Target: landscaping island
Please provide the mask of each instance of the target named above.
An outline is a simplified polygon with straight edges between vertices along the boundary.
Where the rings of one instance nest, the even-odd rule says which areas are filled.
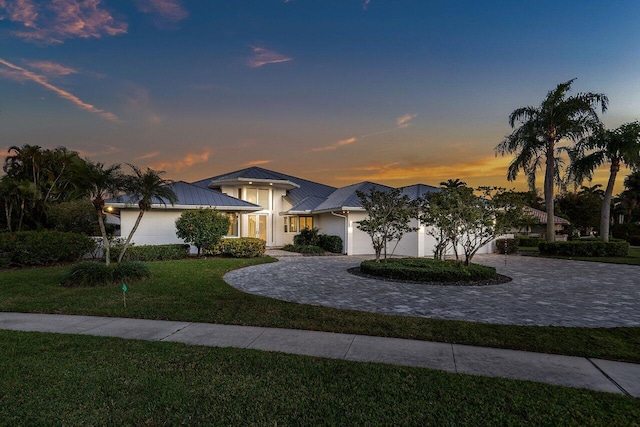
[[[440,260],[424,258],[391,258],[379,261],[371,260],[363,261],[360,266],[347,270],[351,273],[365,277],[399,282],[446,286],[482,286],[506,283],[513,279],[497,273],[495,268],[472,263],[467,266],[453,260]]]

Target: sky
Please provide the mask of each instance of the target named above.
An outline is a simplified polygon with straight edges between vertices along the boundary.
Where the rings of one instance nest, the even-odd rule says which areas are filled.
[[[12,146],[28,144],[49,148],[65,146],[96,162],[131,164],[165,171],[169,179],[193,181],[254,165],[339,187],[367,180],[393,186],[421,183],[438,186],[441,181],[458,177],[472,186],[493,185],[526,190],[526,178],[506,181],[506,169],[512,157],[495,157],[494,149],[511,131],[507,116],[519,106],[537,106],[556,85],[576,77],[572,91],[605,93],[609,98],[609,108],[601,118],[609,129],[640,118],[640,3],[636,0],[439,1],[405,0],[0,0],[0,154]],[[608,168],[597,171],[593,184],[606,184]],[[623,178],[630,171],[623,169],[615,192],[621,191]]]

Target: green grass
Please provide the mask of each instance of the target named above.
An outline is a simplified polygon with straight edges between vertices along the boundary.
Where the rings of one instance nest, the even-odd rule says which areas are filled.
[[[630,248],[627,257],[573,257],[551,256],[542,256],[545,257],[559,259],[566,259],[584,261],[599,262],[617,264],[636,265],[640,265],[640,248]],[[537,253],[539,252],[537,247],[518,247],[519,252],[532,253]]]
[[[325,425],[637,425],[640,415],[638,400],[627,396],[520,381],[439,372],[431,370],[370,363],[361,363],[238,349],[221,349],[165,343],[98,337],[0,331],[3,350],[0,354],[0,425],[263,425],[276,426]]]
[[[503,325],[378,314],[291,303],[244,293],[225,283],[221,276],[233,269],[274,260],[269,258],[256,259],[208,259],[155,262],[148,263],[152,272],[152,278],[129,286],[127,294],[127,307],[123,307],[122,292],[119,287],[81,288],[64,288],[57,284],[69,267],[59,267],[5,271],[0,273],[0,311],[76,314],[201,322],[315,330],[457,343],[636,362],[640,362],[640,327],[614,328],[579,328]]]

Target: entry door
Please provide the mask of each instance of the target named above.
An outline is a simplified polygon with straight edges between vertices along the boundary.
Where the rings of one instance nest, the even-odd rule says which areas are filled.
[[[266,243],[267,239],[267,215],[262,214],[258,215],[251,214],[253,215],[248,215],[248,231],[249,237],[253,237],[263,239]]]

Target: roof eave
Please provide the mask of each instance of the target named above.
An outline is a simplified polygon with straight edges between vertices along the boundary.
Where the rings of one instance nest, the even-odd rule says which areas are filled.
[[[211,189],[211,186],[217,186],[225,184],[228,185],[240,185],[258,183],[263,184],[267,184],[281,188],[289,190],[297,188],[300,188],[300,185],[288,180],[266,179],[261,179],[249,178],[237,177],[239,178],[228,179],[212,180],[208,185]]]

